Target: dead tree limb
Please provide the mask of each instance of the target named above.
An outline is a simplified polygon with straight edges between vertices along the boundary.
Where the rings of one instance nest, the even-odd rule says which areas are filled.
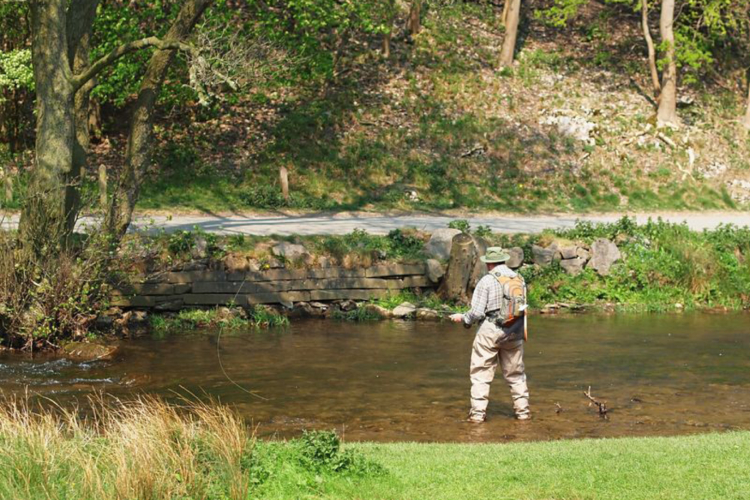
[[[608,410],[605,402],[601,402],[597,400],[591,396],[591,387],[589,386],[588,390],[583,393],[589,400],[591,404],[597,405],[599,416],[603,418],[608,418],[607,414]]]

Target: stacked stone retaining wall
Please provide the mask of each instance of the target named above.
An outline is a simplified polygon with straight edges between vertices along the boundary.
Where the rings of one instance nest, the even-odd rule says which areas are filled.
[[[259,304],[284,304],[300,302],[340,300],[365,300],[382,297],[405,289],[420,288],[433,288],[437,285],[428,278],[426,263],[413,264],[388,264],[356,269],[333,268],[311,269],[275,269],[264,271],[234,272],[214,270],[167,272],[137,279],[135,283],[118,286],[112,295],[112,306],[135,308],[151,308],[161,310],[178,310],[184,307],[225,305],[232,304],[243,307]]]

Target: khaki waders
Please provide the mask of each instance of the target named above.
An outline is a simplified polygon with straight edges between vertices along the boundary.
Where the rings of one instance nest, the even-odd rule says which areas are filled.
[[[471,415],[482,417],[486,415],[491,384],[494,378],[498,363],[500,364],[504,378],[510,388],[515,415],[522,418],[529,416],[529,396],[524,369],[523,354],[524,345],[523,336],[523,321],[520,321],[520,329],[513,324],[509,331],[501,329],[489,321],[483,321],[477,332],[473,345],[470,368],[471,392]],[[520,336],[516,330],[520,330]]]

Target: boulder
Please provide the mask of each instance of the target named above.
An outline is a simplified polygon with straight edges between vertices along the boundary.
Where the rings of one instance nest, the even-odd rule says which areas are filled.
[[[244,272],[249,271],[249,264],[248,260],[245,256],[237,254],[228,254],[224,259],[224,263],[225,269],[229,272]]]
[[[587,249],[582,247],[578,247],[576,251],[576,256],[587,261],[590,259],[590,253]]]
[[[416,319],[422,321],[439,321],[441,318],[440,314],[436,311],[432,309],[426,308],[419,308],[416,312]]]
[[[429,259],[426,261],[427,273],[428,279],[433,283],[438,283],[445,274],[445,269],[443,265],[436,259]]]
[[[524,250],[520,247],[513,247],[507,250],[510,257],[506,264],[509,268],[514,269],[520,268],[524,262]]]
[[[568,245],[559,247],[559,251],[562,259],[573,259],[577,257],[577,251],[578,247],[575,245]]]
[[[101,360],[109,360],[113,358],[118,351],[119,347],[115,345],[105,345],[100,343],[76,342],[70,342],[63,346],[63,352],[66,357],[74,361],[87,362]]]
[[[352,300],[346,300],[339,302],[338,306],[342,311],[347,312],[354,310],[358,308],[358,306],[356,302]]]
[[[208,257],[208,243],[206,239],[201,237],[196,238],[193,246],[191,250],[191,255],[193,259],[204,259]]]
[[[392,312],[392,316],[395,318],[405,318],[414,315],[417,309],[415,305],[408,302],[404,302],[395,308]]]
[[[274,256],[283,258],[289,261],[292,261],[304,258],[310,254],[303,245],[290,243],[291,242],[282,242],[272,247],[271,251]]]
[[[591,245],[591,258],[588,263],[587,268],[592,268],[599,274],[602,276],[608,275],[612,265],[621,258],[621,254],[617,246],[611,241],[604,238],[599,238]]]
[[[384,319],[390,318],[392,315],[391,311],[381,306],[374,304],[366,304],[364,307],[367,312],[374,315],[377,315],[379,318]]]
[[[552,247],[548,248],[545,248],[537,245],[533,245],[532,248],[533,262],[538,265],[542,265],[542,266],[551,264],[557,253],[557,249]]]
[[[470,296],[469,285],[473,275],[477,267],[477,263],[482,264],[478,259],[477,250],[474,240],[469,234],[460,233],[455,236],[451,249],[451,254],[450,259],[446,273],[442,280],[437,293],[444,300],[459,301],[465,303],[469,301]]]
[[[447,228],[441,228],[434,231],[425,246],[423,251],[429,256],[441,260],[445,260],[449,258],[451,251],[453,239],[456,235],[461,234],[461,231],[457,229]]]
[[[576,257],[571,259],[564,259],[560,261],[560,265],[567,274],[572,275],[578,275],[583,271],[586,261],[580,257]]]
[[[487,273],[487,265],[478,258],[484,256],[489,245],[489,243],[484,239],[480,237],[471,237],[474,245],[475,257],[474,265],[470,279],[468,283],[468,288],[467,293],[473,291],[477,284]]]

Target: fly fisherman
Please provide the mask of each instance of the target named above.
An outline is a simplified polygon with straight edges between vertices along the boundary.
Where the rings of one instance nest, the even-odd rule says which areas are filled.
[[[518,420],[530,420],[529,395],[524,370],[523,353],[525,333],[526,288],[522,277],[504,264],[511,256],[500,247],[489,247],[481,260],[487,264],[488,274],[479,281],[473,293],[470,311],[464,314],[454,314],[449,317],[454,322],[462,322],[466,328],[475,323],[481,323],[474,340],[470,366],[471,392],[471,409],[468,420],[474,423],[481,423],[485,421],[490,388],[499,360],[504,378],[510,388],[515,414]]]

